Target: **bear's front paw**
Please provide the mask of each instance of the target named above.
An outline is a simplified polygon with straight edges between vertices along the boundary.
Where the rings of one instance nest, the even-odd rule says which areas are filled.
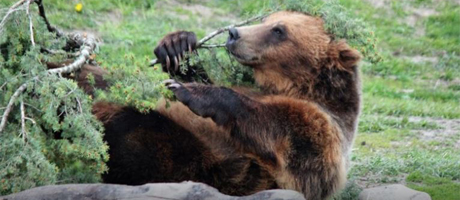
[[[154,49],[154,53],[159,61],[162,65],[163,71],[169,73],[172,75],[178,74],[179,70],[180,61],[184,60],[185,54],[187,52],[191,53],[195,51],[197,42],[196,36],[193,32],[181,31],[177,31],[167,35],[159,42],[158,46]]]
[[[231,108],[239,108],[239,102],[235,102],[237,97],[233,94],[234,92],[229,89],[194,83],[181,83],[172,79],[163,81],[167,88],[171,90],[175,95],[177,100],[181,102],[189,108],[193,112],[198,115],[202,117],[209,117],[213,119],[218,125],[222,125],[228,123],[229,119],[233,116],[235,110]]]
[[[192,101],[199,101],[199,100],[195,98],[199,98],[199,95],[194,95],[192,94],[193,90],[193,85],[197,85],[196,84],[190,83],[184,83],[186,84],[177,81],[173,79],[169,79],[164,81],[163,82],[167,88],[173,92],[177,100],[188,106],[189,106]]]

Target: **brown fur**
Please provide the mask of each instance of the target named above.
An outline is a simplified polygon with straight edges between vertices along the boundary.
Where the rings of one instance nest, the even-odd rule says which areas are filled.
[[[92,112],[96,117],[98,119],[102,122],[105,123],[112,121],[112,118],[118,113],[122,111],[123,107],[114,103],[102,102],[96,102],[93,106]]]
[[[90,64],[84,64],[78,71],[71,74],[64,74],[64,77],[75,80],[80,88],[86,93],[93,96],[95,89],[100,89],[104,90],[108,88],[108,83],[104,80],[103,76],[107,74],[107,72],[99,66]],[[59,63],[53,62],[46,62],[47,68],[50,69],[60,68],[70,64],[74,61],[72,60],[67,60]],[[94,78],[94,85],[90,84],[88,79],[91,74]]]
[[[295,12],[278,12],[266,18],[262,24],[238,28],[239,39],[227,43],[228,50],[243,64],[253,68],[255,79],[260,88],[260,92],[244,88],[227,88],[191,83],[184,84],[172,90],[180,102],[173,102],[168,109],[162,102],[156,111],[144,115],[107,103],[101,103],[94,106],[95,115],[105,123],[106,134],[112,153],[121,156],[108,165],[113,171],[109,171],[106,181],[133,184],[141,184],[147,182],[190,180],[205,182],[217,188],[224,193],[237,195],[250,194],[265,189],[275,188],[292,189],[303,193],[307,199],[326,199],[342,188],[345,182],[349,153],[356,129],[360,106],[360,82],[357,65],[360,59],[359,53],[347,45],[345,41],[335,41],[325,32],[322,19]],[[184,159],[193,159],[181,167],[174,156],[178,150],[174,142],[167,143],[177,137],[169,138],[169,134],[183,135],[187,147],[196,147],[202,153],[183,152]],[[120,170],[125,167],[139,163],[151,156],[155,156],[164,163],[165,168],[159,171],[152,165],[143,170],[134,171]],[[149,176],[151,170],[158,172],[149,179],[130,182],[121,177],[121,173],[131,176]],[[192,175],[180,177],[169,175],[172,170],[180,174],[183,170]],[[156,140],[150,139],[158,134],[167,139]],[[168,149],[163,151],[149,150],[149,148]],[[176,128],[170,130],[169,124],[175,124]],[[164,40],[169,40],[173,35],[166,36]],[[160,49],[156,52],[165,53],[165,49]],[[142,154],[130,154],[137,150]],[[274,34],[276,28],[282,29]],[[162,172],[164,176],[156,177]],[[147,163],[157,161],[151,159]]]
[[[108,84],[103,78],[103,77],[107,72],[98,66],[88,64],[84,64],[86,65],[83,65],[80,71],[77,75],[76,81],[77,81],[79,87],[83,89],[87,94],[93,95],[95,88],[104,90],[108,88]],[[90,74],[93,76],[94,80],[94,85],[90,84],[88,78]]]

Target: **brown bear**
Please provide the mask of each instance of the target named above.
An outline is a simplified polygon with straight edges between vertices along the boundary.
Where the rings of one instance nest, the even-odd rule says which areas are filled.
[[[206,183],[227,194],[236,195],[245,195],[268,189],[279,188],[299,191],[308,199],[327,199],[344,186],[349,153],[356,129],[360,108],[360,81],[357,64],[361,55],[342,41],[338,41],[324,30],[322,19],[298,12],[282,11],[267,16],[261,24],[229,29],[230,36],[226,45],[229,52],[241,63],[252,68],[258,89],[242,88],[230,88],[194,83],[183,83],[173,80],[165,81],[166,86],[173,91],[178,101],[167,107],[162,103],[155,111],[144,114],[132,108],[104,102],[95,103],[93,113],[104,123],[106,140],[110,147],[109,172],[103,175],[104,182],[135,185],[154,182],[172,182],[189,180]],[[192,32],[179,31],[165,36],[154,51],[164,70],[177,75],[179,63],[184,60],[184,52],[195,50],[196,38]]]

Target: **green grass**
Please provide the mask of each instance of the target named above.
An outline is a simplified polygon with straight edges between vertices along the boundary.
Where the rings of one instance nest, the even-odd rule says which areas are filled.
[[[458,81],[460,76],[459,51],[460,30],[458,26],[460,18],[460,6],[450,1],[417,0],[409,1],[392,1],[382,8],[375,8],[366,1],[352,0],[340,0],[346,7],[353,10],[355,15],[362,18],[375,28],[375,33],[378,39],[378,45],[384,58],[383,62],[373,65],[364,63],[362,67],[363,75],[363,113],[359,127],[359,134],[356,139],[352,158],[354,165],[349,174],[349,178],[365,179],[364,187],[373,185],[406,182],[408,187],[425,192],[431,195],[433,199],[449,199],[454,200],[460,198],[460,151],[455,144],[460,138],[460,129],[452,134],[439,135],[440,138],[430,139],[423,138],[418,131],[441,131],[445,129],[430,118],[459,120],[460,116],[460,85]],[[421,8],[432,8],[437,14],[423,17],[416,21],[414,26],[408,25],[407,20],[412,14],[408,8],[416,9]],[[413,62],[409,59],[413,56],[422,56],[436,58],[438,62]],[[415,116],[422,116],[428,120],[417,122],[408,120]],[[420,29],[423,34],[417,33]]]
[[[359,132],[374,133],[382,132],[383,131],[392,129],[417,130],[429,130],[436,129],[440,128],[436,123],[427,121],[413,122],[409,121],[408,117],[396,118],[392,118],[384,117],[380,115],[375,116],[367,115],[363,115],[359,124]]]
[[[422,4],[416,3],[421,1],[390,1],[390,5],[384,6],[386,8],[376,8],[371,6],[367,1],[353,0],[340,0],[345,6],[356,11],[357,16],[364,18],[370,24],[376,27],[375,32],[381,42],[380,45],[392,51],[395,51],[403,49],[403,53],[408,55],[421,54],[431,54],[436,51],[440,51],[459,52],[459,46],[452,44],[458,43],[460,30],[453,24],[458,24],[460,6],[450,1],[440,2],[430,2],[426,1]],[[423,7],[433,8],[441,14],[435,16],[431,16],[417,22],[418,27],[426,30],[426,34],[422,36],[418,36],[414,35],[417,29],[407,24],[406,17],[410,14],[408,7],[412,7],[416,8]],[[451,24],[454,26],[447,26]]]
[[[351,180],[363,180],[359,185],[352,181],[337,199],[356,199],[361,187],[383,184],[406,182],[409,187],[429,193],[434,200],[455,199],[460,198],[460,149],[455,145],[460,139],[460,129],[456,133],[440,135],[435,139],[426,139],[420,135],[420,131],[442,131],[446,129],[432,119],[460,120],[460,6],[452,1],[418,0],[403,1],[393,0],[379,8],[372,6],[369,1],[353,0],[339,0],[355,17],[362,18],[374,31],[377,41],[377,46],[384,60],[377,64],[362,63],[363,81],[363,110],[352,158],[353,166],[349,174]],[[169,32],[177,30],[186,30],[195,31],[200,38],[215,29],[260,11],[261,7],[268,5],[269,1],[223,0],[208,1],[200,0],[179,0],[174,2],[161,0],[144,0],[136,1],[126,0],[104,1],[92,0],[70,1],[49,0],[44,2],[51,23],[66,30],[79,30],[95,32],[103,41],[96,58],[108,67],[124,62],[126,54],[133,54],[136,60],[145,60],[153,58],[153,49],[160,38]],[[409,24],[408,19],[413,16],[412,9],[433,9],[435,15],[418,17],[414,24]],[[435,58],[436,62],[411,62],[413,56]],[[197,4],[206,6],[210,12],[205,14],[188,8]],[[73,9],[77,2],[83,3],[83,11],[79,14]],[[12,4],[13,0],[0,2],[0,7],[4,8]],[[425,118],[420,121],[411,120],[416,116]],[[217,39],[221,42],[225,36]]]
[[[431,194],[432,199],[455,199],[460,197],[460,183],[456,182],[453,182],[448,178],[439,177],[435,176],[427,175],[419,171],[411,172],[406,179],[408,183],[409,187],[413,188],[413,189],[425,191]]]

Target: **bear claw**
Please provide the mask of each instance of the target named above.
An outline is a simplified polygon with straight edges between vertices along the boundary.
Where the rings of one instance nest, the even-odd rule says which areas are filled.
[[[170,79],[163,81],[163,85],[164,83],[165,85],[168,89],[176,89],[182,86],[182,84],[173,79]]]
[[[168,80],[164,80],[162,83],[166,85],[168,85],[172,83],[176,83],[177,82],[173,79],[166,79]]]
[[[180,87],[181,87],[181,85],[177,83],[172,83],[174,84],[171,84],[167,86],[169,90],[170,89],[176,89]]]

